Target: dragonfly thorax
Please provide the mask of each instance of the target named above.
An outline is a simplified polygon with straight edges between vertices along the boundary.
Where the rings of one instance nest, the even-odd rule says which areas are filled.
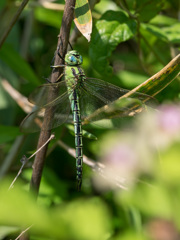
[[[75,50],[71,50],[73,51],[69,51],[66,55],[65,58],[65,62],[67,65],[74,66],[81,65],[83,61],[82,56]]]

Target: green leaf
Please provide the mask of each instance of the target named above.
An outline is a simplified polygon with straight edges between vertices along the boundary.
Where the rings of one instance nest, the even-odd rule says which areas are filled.
[[[144,45],[150,49],[153,54],[160,63],[165,65],[166,63],[169,59],[169,49],[167,48],[167,44],[169,44],[169,41],[167,37],[164,33],[161,28],[154,26],[150,24],[146,24],[142,23],[141,25],[140,23],[140,33],[142,37],[141,45],[143,46]],[[155,64],[151,66],[155,69],[157,65],[156,66]],[[164,54],[164,49],[166,49],[167,54]]]
[[[74,21],[76,25],[76,26],[79,30],[84,36],[89,41],[90,41],[90,37],[92,30],[92,16],[88,1],[89,0],[76,0],[75,11],[75,16]]]
[[[146,22],[153,18],[155,16],[161,11],[163,6],[164,0],[136,0],[136,14],[137,14],[140,16],[138,17],[140,21],[144,21]]]
[[[115,240],[120,240],[118,239],[125,240],[133,240],[131,239],[136,240],[147,240],[147,237],[143,235],[146,235],[142,233],[144,232],[143,231],[139,232],[141,231],[134,231],[134,232],[129,230],[128,232],[128,230],[123,233],[118,234],[115,238],[112,239]]]
[[[30,66],[9,44],[4,44],[0,50],[0,58],[11,68],[19,75],[35,85],[39,85],[39,81],[37,77]]]
[[[35,18],[39,21],[45,23],[45,24],[59,29],[59,28],[61,24],[60,19],[61,21],[61,17],[59,12],[57,11],[52,10],[44,8],[36,8],[35,11]]]
[[[159,39],[165,42],[168,42],[168,35],[166,34],[165,33],[163,30],[158,27],[154,26],[150,24],[141,24],[141,28],[142,28],[149,32],[155,36]]]
[[[175,23],[177,24],[174,24],[171,26],[163,28],[162,30],[167,37],[169,41],[173,44],[179,44],[180,42],[180,23]]]
[[[174,24],[178,23],[178,20],[177,19],[162,15],[156,15],[150,22],[150,24],[153,24],[158,26],[162,25],[163,26],[172,26]]]
[[[137,208],[142,212],[149,215],[149,216],[167,218],[172,216],[172,204],[170,196],[168,191],[166,187],[155,182],[154,181],[150,188],[145,185],[147,184],[137,185],[136,187],[133,191],[125,192],[120,197],[123,202],[123,205],[133,206]]]
[[[8,126],[0,125],[0,144],[10,141],[14,139],[18,136],[22,134],[19,129],[19,127]]]
[[[62,202],[67,196],[67,187],[64,183],[62,179],[62,182],[55,173],[50,168],[46,167],[45,167],[43,171],[43,174],[41,179],[40,192],[38,199],[38,203],[48,207],[52,205],[53,204],[58,204]],[[22,177],[28,184],[31,180],[32,174],[32,169],[24,169],[22,173]]]
[[[69,203],[65,203],[61,204],[57,207],[46,208],[41,205],[41,207],[35,202],[33,197],[27,192],[23,191],[23,186],[17,183],[15,184],[14,188],[8,191],[10,183],[6,182],[1,182],[0,191],[1,198],[0,199],[0,225],[18,226],[22,229],[32,226],[28,232],[44,237],[49,238],[50,235],[52,239],[76,239],[80,240],[105,239],[107,238],[111,231],[111,220],[105,204],[97,198],[87,199],[80,199],[76,201],[72,201]]]
[[[129,18],[127,14],[123,11],[107,11],[102,17],[96,24],[93,30],[90,48],[89,53],[93,65],[96,70],[97,71],[102,74],[107,75],[111,75],[112,73],[112,67],[109,66],[109,62],[108,60],[110,57],[113,51],[119,43],[126,41],[132,37],[133,37],[136,32],[136,24],[135,20]]]
[[[130,71],[122,70],[118,73],[118,78],[119,78],[121,83],[126,86],[127,86],[128,89],[131,89],[135,87],[139,84],[140,84],[146,80],[147,78],[147,76],[134,72]]]
[[[160,157],[161,155],[162,162],[161,166],[158,166],[157,171],[157,175],[159,175],[161,179],[169,184],[179,187],[180,175],[179,176],[180,168],[179,159],[180,151],[179,146],[179,142],[178,142],[176,143],[175,143],[171,146],[163,151],[160,152]]]
[[[171,83],[178,75],[180,71],[180,54],[173,59],[160,71],[154,75],[138,86],[131,91],[134,92],[141,92],[147,94],[151,96],[155,96],[156,95]],[[132,94],[131,93],[130,91],[128,94],[123,95],[123,97],[128,97]]]

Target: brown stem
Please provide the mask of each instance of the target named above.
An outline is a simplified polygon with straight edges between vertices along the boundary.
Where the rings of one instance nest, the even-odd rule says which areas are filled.
[[[69,36],[71,24],[73,19],[73,15],[75,6],[75,0],[66,0],[62,23],[60,30],[59,38],[58,39],[57,48],[60,46],[60,47],[59,51],[60,55],[64,57],[65,55],[68,43]],[[39,188],[43,169],[45,161],[46,152],[47,152],[48,145],[46,145],[42,150],[37,153],[34,162],[33,167],[33,171],[31,179],[30,187],[30,191],[34,193],[35,198],[39,197],[38,196]],[[51,134],[51,131],[43,131],[46,127],[50,126],[52,121],[53,121],[53,109],[47,109],[45,113],[44,119],[41,130],[38,143],[37,149],[39,149],[49,138]],[[55,69],[55,71],[52,71],[51,80],[52,83],[56,81],[61,74],[62,73],[62,69]],[[54,62],[54,65],[59,65],[63,64],[63,60],[56,54]],[[20,240],[28,240],[29,238],[27,234],[23,234],[20,238]],[[53,94],[57,94],[57,92],[50,92],[49,97],[53,97]],[[61,45],[60,45],[60,41],[61,41]]]
[[[69,36],[71,24],[72,23],[75,4],[75,0],[66,0],[63,17],[58,40],[57,47],[60,47],[59,52],[62,57],[66,56],[65,55],[68,43]],[[38,196],[39,188],[43,169],[48,145],[47,145],[39,152],[38,152],[35,158],[33,166],[33,171],[30,186],[30,191],[33,191],[36,197]],[[53,109],[47,109],[45,114],[43,123],[42,128],[43,130],[49,128],[48,126],[50,126],[53,120]],[[39,149],[48,139],[50,136],[51,132],[50,130],[48,131],[41,131],[39,139],[37,148]],[[55,82],[62,73],[63,69],[57,69],[53,70],[51,77],[51,83]],[[63,64],[63,60],[56,54],[55,58],[54,65],[59,65]],[[50,97],[54,94],[58,94],[57,93],[50,93]]]

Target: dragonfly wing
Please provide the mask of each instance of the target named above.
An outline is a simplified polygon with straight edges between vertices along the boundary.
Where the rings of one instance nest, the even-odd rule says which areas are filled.
[[[99,108],[103,107],[104,105],[108,104],[108,100],[105,98],[101,96],[97,96],[99,95],[94,93],[96,92],[91,92],[91,90],[86,88],[82,87],[80,93],[80,108],[82,119],[85,118],[91,114]]]
[[[91,78],[87,78],[83,83],[81,86],[80,97],[80,106],[82,114],[82,119],[85,119],[95,112],[96,110],[101,108],[106,105],[110,105],[111,103],[130,91],[116,86],[99,79]],[[106,111],[99,111],[96,115],[92,117],[92,121],[96,121],[105,118],[118,117],[127,115],[131,110],[130,107],[132,108],[132,104],[126,101],[123,102],[123,103],[118,106],[118,109],[116,106],[116,114],[109,114],[108,115]],[[139,103],[151,97],[147,95],[142,93],[134,93],[129,97],[140,100],[138,103],[132,103],[135,104],[139,107],[141,104]],[[114,111],[109,108],[108,110],[112,111]]]
[[[70,107],[69,96],[67,92],[65,92],[65,93],[49,103],[46,104],[45,107],[39,107],[34,111],[28,115],[26,117],[21,124],[20,129],[21,127],[22,132],[34,132],[42,130],[45,131],[55,128],[59,126],[65,122],[68,118],[70,111]],[[46,121],[46,124],[41,125],[43,124],[42,123],[44,116],[46,116],[50,119]]]
[[[53,105],[54,102],[67,91],[67,89],[65,81],[60,81],[62,82],[54,83],[50,83],[42,85],[36,88],[30,95],[28,99],[31,103],[39,107],[43,107],[47,105]]]
[[[119,87],[112,84],[99,79],[93,78],[86,78],[85,83],[84,81],[85,88],[89,90],[90,92],[94,92],[95,95],[98,95],[98,97],[107,98],[105,99],[109,102],[111,102],[116,100],[125,94],[130,92],[131,90],[124,89]],[[136,98],[142,101],[143,101],[150,98],[153,99],[152,97],[146,94],[138,92],[134,92],[128,97],[135,98]]]

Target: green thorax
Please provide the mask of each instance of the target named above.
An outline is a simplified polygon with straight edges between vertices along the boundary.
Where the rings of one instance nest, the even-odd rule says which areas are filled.
[[[81,65],[83,61],[82,57],[76,50],[72,50],[67,53],[65,57],[65,79],[67,86],[68,90],[77,89],[79,89],[78,88],[83,80],[85,80],[85,75],[83,69],[79,66]]]

